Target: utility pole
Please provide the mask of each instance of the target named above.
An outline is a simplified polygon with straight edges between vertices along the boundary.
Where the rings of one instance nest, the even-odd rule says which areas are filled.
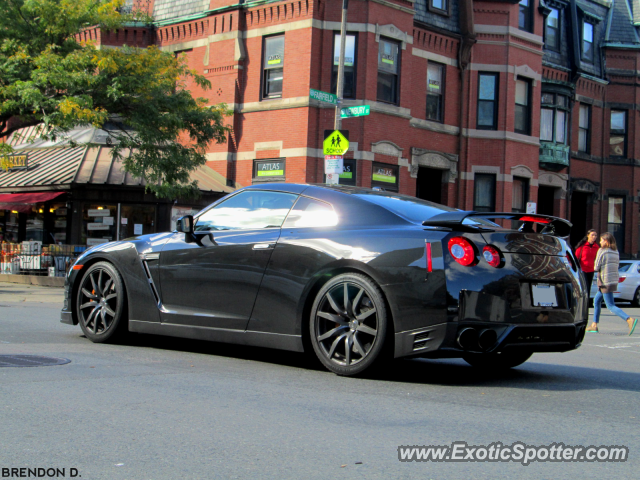
[[[341,23],[340,46],[340,51],[337,81],[337,104],[335,110],[334,130],[341,130],[341,106],[343,97],[344,77],[344,61],[346,45],[346,24],[347,18],[348,0],[342,0],[342,16]]]

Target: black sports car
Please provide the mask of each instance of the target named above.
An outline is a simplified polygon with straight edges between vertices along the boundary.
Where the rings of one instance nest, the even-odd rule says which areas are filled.
[[[92,342],[107,342],[128,331],[270,347],[295,351],[312,350],[329,370],[342,375],[356,375],[386,357],[461,357],[472,365],[493,368],[513,367],[526,361],[534,352],[561,352],[578,348],[584,336],[588,310],[588,289],[565,240],[571,226],[567,221],[553,217],[515,213],[482,213],[462,211],[407,196],[357,187],[289,184],[267,184],[243,188],[219,200],[196,215],[180,218],[175,232],[153,234],[95,246],[80,256],[67,274],[61,322],[79,325]],[[520,229],[503,228],[489,219],[507,223]]]

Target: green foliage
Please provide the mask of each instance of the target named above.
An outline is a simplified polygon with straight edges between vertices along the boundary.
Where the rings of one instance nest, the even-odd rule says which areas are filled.
[[[127,47],[98,49],[94,44],[80,42],[78,34],[84,29],[99,26],[103,31],[121,28],[131,22],[149,21],[140,13],[120,14],[125,0],[0,0],[0,77],[0,141],[12,132],[11,126],[17,118],[22,126],[44,123],[47,137],[53,138],[74,127],[92,125],[99,128],[108,123],[118,128],[113,145],[115,154],[123,158],[125,170],[147,181],[147,188],[162,197],[186,197],[198,195],[197,185],[189,181],[190,171],[205,163],[206,146],[212,142],[223,143],[230,130],[224,121],[229,112],[224,104],[210,107],[205,99],[193,98],[186,85],[189,81],[204,89],[211,89],[209,81],[186,66],[186,60],[152,47],[143,49]],[[0,151],[6,153],[6,144]]]

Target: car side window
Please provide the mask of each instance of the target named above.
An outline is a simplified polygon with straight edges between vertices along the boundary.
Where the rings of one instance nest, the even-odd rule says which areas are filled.
[[[283,228],[302,227],[323,227],[334,226],[338,224],[338,216],[331,205],[323,202],[306,197],[301,196],[284,223]]]
[[[294,194],[280,192],[248,190],[235,195],[199,216],[195,226],[195,231],[204,231],[269,228],[281,227],[283,222],[298,196]]]

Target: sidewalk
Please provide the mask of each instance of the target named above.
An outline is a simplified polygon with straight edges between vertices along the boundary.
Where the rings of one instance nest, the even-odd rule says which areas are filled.
[[[0,282],[0,303],[52,303],[57,304],[62,308],[64,297],[64,290],[63,288],[21,284]]]

